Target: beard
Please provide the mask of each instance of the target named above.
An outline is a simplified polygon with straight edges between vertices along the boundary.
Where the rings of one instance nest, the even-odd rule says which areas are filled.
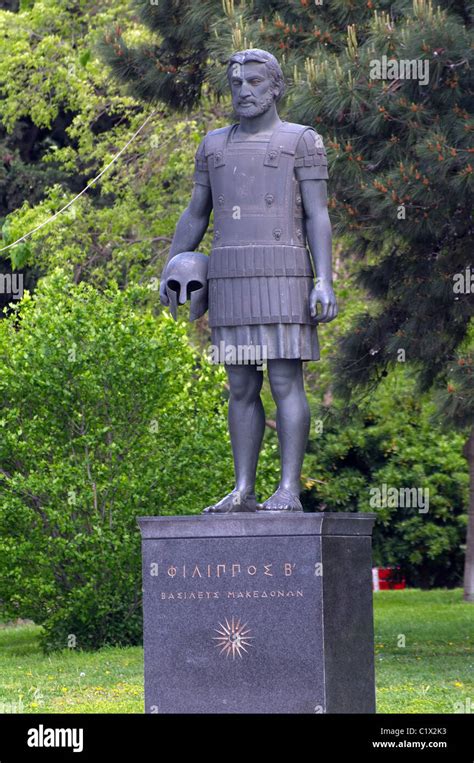
[[[274,96],[272,92],[269,92],[255,103],[251,103],[247,106],[238,103],[238,99],[234,104],[234,110],[236,115],[251,118],[259,116],[267,111],[271,107],[274,102]]]

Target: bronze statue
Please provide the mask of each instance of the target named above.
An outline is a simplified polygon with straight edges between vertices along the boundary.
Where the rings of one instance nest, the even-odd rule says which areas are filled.
[[[304,389],[302,361],[319,360],[317,323],[333,321],[338,311],[332,284],[332,236],[327,207],[327,159],[321,137],[310,127],[280,120],[276,106],[284,91],[283,74],[276,58],[268,52],[253,48],[230,56],[227,72],[234,110],[240,122],[207,133],[196,152],[193,193],[189,205],[180,218],[161,279],[160,296],[162,303],[173,307],[196,294],[194,317],[206,310],[203,300],[208,299],[212,346],[221,348],[230,386],[228,421],[234,460],[236,482],[234,490],[204,512],[303,511],[300,499],[300,474],[310,426],[310,413]],[[265,426],[264,410],[260,396],[263,376],[259,362],[236,362],[239,353],[225,351],[244,347],[255,351],[255,356],[266,360],[271,390],[277,409],[277,428],[281,460],[281,480],[276,492],[261,505],[257,504],[255,489],[257,463]],[[211,211],[214,210],[214,239],[207,272],[203,277],[202,255],[195,251],[207,230]],[[186,276],[173,258],[184,253],[187,264]]]

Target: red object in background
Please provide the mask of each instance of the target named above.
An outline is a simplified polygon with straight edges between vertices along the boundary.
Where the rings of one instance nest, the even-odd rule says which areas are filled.
[[[385,590],[391,590],[406,589],[406,581],[404,576],[400,572],[400,567],[381,568],[375,567],[372,570],[372,591]]]

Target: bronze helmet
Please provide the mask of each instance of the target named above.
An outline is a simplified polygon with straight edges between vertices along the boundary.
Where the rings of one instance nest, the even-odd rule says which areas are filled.
[[[178,304],[185,304],[189,299],[190,303],[190,322],[202,316],[208,310],[208,284],[207,280],[208,262],[208,257],[200,252],[181,252],[173,257],[168,263],[165,270],[166,293],[168,297],[172,316],[176,321]]]

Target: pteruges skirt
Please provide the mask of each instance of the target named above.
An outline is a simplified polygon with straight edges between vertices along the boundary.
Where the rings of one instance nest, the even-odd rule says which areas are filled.
[[[281,359],[299,359],[305,361],[315,361],[320,359],[320,353],[317,329],[317,325],[290,323],[280,323],[276,324],[268,324],[215,327],[211,329],[211,360],[216,363],[233,364],[248,364],[253,363],[260,364],[266,360]]]

